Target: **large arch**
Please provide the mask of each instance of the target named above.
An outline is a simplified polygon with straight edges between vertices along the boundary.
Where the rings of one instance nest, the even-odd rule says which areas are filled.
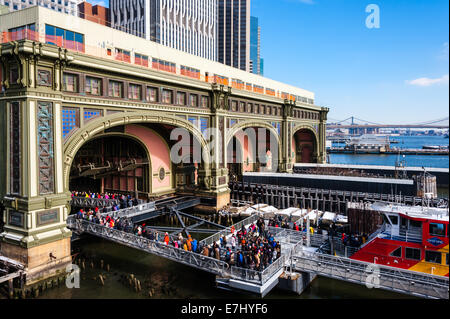
[[[129,140],[135,142],[141,149],[145,154],[145,160],[148,161],[147,168],[142,170],[142,177],[148,179],[149,183],[147,193],[152,192],[152,181],[151,177],[152,169],[152,155],[149,150],[149,148],[143,140],[137,136],[125,133],[117,132],[110,132],[106,133],[102,133],[98,134],[88,141],[82,145],[79,151],[83,150],[84,147],[89,146],[89,144],[97,141],[102,139],[115,138],[120,138],[124,140]],[[80,154],[78,151],[72,163],[71,170],[69,178],[73,178],[72,171],[75,167],[76,163],[76,160]],[[101,189],[103,189],[105,180],[102,178],[99,180],[101,185]],[[120,191],[131,191],[130,189],[124,190],[123,189]],[[135,194],[139,189],[134,189]],[[120,177],[118,179],[120,180],[124,177]],[[147,176],[144,177],[145,172]],[[76,190],[80,190],[77,187]],[[95,189],[89,189],[93,191]],[[111,181],[111,183],[115,183]],[[116,189],[119,190],[119,188]]]
[[[294,127],[292,134],[290,138],[290,142],[292,146],[292,152],[291,156],[294,163],[299,162],[303,162],[307,163],[314,162],[314,159],[318,158],[320,150],[319,149],[320,147],[319,138],[314,128],[309,125],[301,124]],[[299,146],[302,149],[298,149]]]
[[[79,129],[71,135],[65,143],[63,152],[64,156],[64,167],[63,172],[64,188],[67,192],[69,189],[69,184],[70,168],[77,152],[84,144],[92,139],[106,130],[119,126],[124,126],[132,124],[165,124],[186,129],[201,145],[202,157],[202,161],[207,169],[211,163],[208,145],[200,130],[187,121],[177,117],[164,114],[146,111],[138,112],[123,112],[111,114],[100,118],[91,120],[84,126]]]
[[[227,131],[226,140],[226,150],[229,151],[229,146],[235,138],[236,144],[240,152],[240,160],[242,160],[241,171],[250,171],[249,168],[252,164],[247,163],[248,158],[256,165],[258,154],[258,140],[253,143],[247,138],[245,134],[238,134],[249,128],[260,128],[267,129],[271,136],[275,137],[276,143],[276,150],[277,154],[273,154],[277,164],[273,166],[272,169],[278,170],[278,164],[281,158],[282,143],[279,135],[277,131],[270,123],[261,121],[250,120],[237,123],[232,128]]]

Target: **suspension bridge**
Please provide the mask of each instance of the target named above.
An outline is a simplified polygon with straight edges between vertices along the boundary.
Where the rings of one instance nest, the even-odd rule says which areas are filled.
[[[343,120],[338,120],[330,118],[327,124],[327,129],[335,129],[339,128],[348,129],[355,129],[362,128],[369,129],[392,128],[415,128],[438,129],[449,129],[449,117],[442,118],[423,122],[417,123],[401,124],[377,123],[369,121],[352,116]]]

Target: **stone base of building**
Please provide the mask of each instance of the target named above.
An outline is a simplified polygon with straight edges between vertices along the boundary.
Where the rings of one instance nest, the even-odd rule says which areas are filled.
[[[65,238],[41,245],[29,248],[25,248],[20,246],[3,242],[1,243],[0,250],[1,254],[6,257],[17,261],[24,265],[26,273],[26,278],[25,285],[31,285],[49,278],[61,275],[66,273],[66,267],[72,263],[70,236],[69,238]]]

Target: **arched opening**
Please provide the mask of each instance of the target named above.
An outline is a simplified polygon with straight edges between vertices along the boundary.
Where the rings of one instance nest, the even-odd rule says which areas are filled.
[[[229,140],[227,147],[227,159],[228,167],[231,177],[234,173],[238,177],[242,175],[245,172],[272,172],[278,170],[279,142],[277,137],[272,130],[265,127],[259,127],[245,127],[237,130]]]
[[[147,196],[149,189],[149,176],[150,164],[148,154],[144,145],[134,138],[121,135],[107,135],[98,137],[84,144],[77,153],[72,163],[70,172],[69,189],[71,190],[102,193],[107,192],[120,192],[124,194],[131,194],[137,197]]]
[[[189,189],[198,188],[198,171],[204,168],[201,143],[197,139],[190,131],[171,125],[159,123],[140,123],[118,126],[99,133],[81,147],[76,154],[70,170],[69,187],[70,191],[115,192],[123,194],[132,194],[140,199],[152,198],[173,193],[180,189]],[[174,129],[180,129],[181,135],[176,134],[172,135]],[[172,152],[172,148],[179,150]]]
[[[293,139],[293,147],[295,154],[295,163],[312,163],[316,162],[317,156],[317,146],[316,139],[314,134],[311,130],[307,129],[300,129],[294,134]]]
[[[244,152],[243,146],[237,137],[233,136],[227,147],[227,167],[229,172],[230,180],[237,180],[241,178],[243,172]]]

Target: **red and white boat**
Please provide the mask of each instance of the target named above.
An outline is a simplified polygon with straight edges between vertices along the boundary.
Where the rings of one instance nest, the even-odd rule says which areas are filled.
[[[449,215],[448,208],[432,208],[417,206],[412,207],[398,204],[374,203],[368,208],[382,214],[384,222],[379,230],[370,236],[368,241],[361,246],[359,250],[349,258],[358,260],[431,274],[449,277],[449,239],[448,235]]]

